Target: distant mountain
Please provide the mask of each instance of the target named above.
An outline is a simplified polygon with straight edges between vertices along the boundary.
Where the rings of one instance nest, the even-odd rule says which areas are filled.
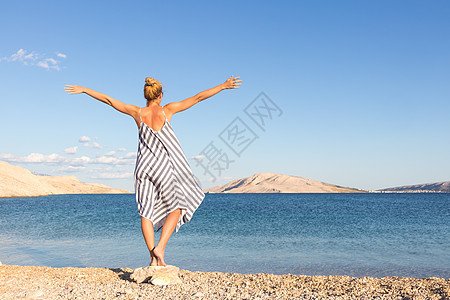
[[[424,184],[410,185],[390,188],[382,189],[378,191],[397,192],[439,192],[450,193],[450,181],[446,181],[442,182],[430,183]]]
[[[353,193],[366,192],[366,191],[353,188],[343,187],[301,177],[271,173],[257,173],[250,177],[233,180],[227,184],[213,187],[202,190],[206,193]]]
[[[29,170],[16,166],[10,164],[6,162],[0,161],[0,197],[16,197],[39,196],[58,194],[94,194],[107,193],[130,193],[128,190],[116,189],[100,184],[81,183],[75,176],[40,176],[32,174]]]

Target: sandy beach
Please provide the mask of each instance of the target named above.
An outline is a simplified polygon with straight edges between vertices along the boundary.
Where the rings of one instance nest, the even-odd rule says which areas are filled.
[[[148,283],[138,284],[129,279],[132,269],[84,268],[58,268],[27,266],[0,265],[0,299],[115,299],[293,299],[445,299],[450,298],[450,279],[431,277],[427,278],[389,277],[378,278],[366,277],[330,276],[275,275],[262,273],[256,274],[246,274],[211,272],[192,272],[185,270],[180,270],[178,275],[183,283],[169,286],[155,286]]]

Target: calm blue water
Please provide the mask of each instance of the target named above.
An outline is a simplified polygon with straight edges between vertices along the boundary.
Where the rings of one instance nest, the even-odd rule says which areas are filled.
[[[207,194],[205,200],[195,214],[191,222],[182,226],[178,233],[174,233],[166,250],[166,262],[191,271],[212,271],[250,273],[264,272],[282,274],[371,276],[450,277],[450,194]],[[83,267],[128,267],[133,268],[148,265],[149,258],[140,229],[140,221],[133,195],[65,195],[30,198],[14,198],[0,199],[0,261],[6,264],[51,266],[56,267],[70,266]]]

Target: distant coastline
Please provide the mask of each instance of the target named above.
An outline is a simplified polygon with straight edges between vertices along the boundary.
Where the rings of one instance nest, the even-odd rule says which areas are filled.
[[[303,177],[272,173],[257,173],[249,177],[237,179],[225,184],[202,190],[206,193],[363,193],[368,191],[353,188],[340,186],[322,182]]]
[[[23,197],[30,197],[65,194],[114,194],[131,193],[130,191],[112,188],[105,185],[94,183],[82,183],[74,176],[48,176],[36,175],[24,168],[12,165],[6,162],[0,161],[0,198]]]
[[[225,184],[212,187],[203,190],[204,193],[294,193],[450,193],[450,181],[403,186],[376,190],[365,190],[357,188],[344,187],[302,177],[296,176],[272,173],[257,173],[252,176],[233,180]]]
[[[396,187],[381,189],[376,192],[389,193],[450,193],[450,181],[444,181],[442,182],[429,183],[421,184],[409,185]]]
[[[450,181],[402,186],[373,190],[365,190],[357,188],[345,187],[297,176],[272,173],[257,173],[252,176],[233,180],[225,184],[203,189],[204,194],[229,193],[450,193]],[[0,198],[11,197],[30,197],[63,194],[99,194],[104,193],[109,194],[133,193],[127,190],[111,188],[105,185],[94,183],[82,183],[74,176],[52,176],[29,171],[29,170],[0,161]]]
[[[393,190],[372,190],[367,192],[372,193],[450,193],[449,191],[442,191],[424,190],[408,190],[400,191],[402,190],[397,191]]]

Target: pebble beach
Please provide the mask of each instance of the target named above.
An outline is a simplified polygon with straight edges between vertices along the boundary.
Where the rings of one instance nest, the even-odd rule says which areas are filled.
[[[149,283],[137,283],[130,279],[133,270],[128,268],[111,269],[107,268],[76,268],[72,267],[60,268],[29,266],[0,265],[0,299],[294,299],[450,299],[450,279],[431,277],[426,278],[390,277],[375,278],[369,277],[331,276],[275,275],[265,273],[247,274],[212,272],[193,272],[185,270],[180,270],[178,275],[182,283],[164,286],[156,286]]]

